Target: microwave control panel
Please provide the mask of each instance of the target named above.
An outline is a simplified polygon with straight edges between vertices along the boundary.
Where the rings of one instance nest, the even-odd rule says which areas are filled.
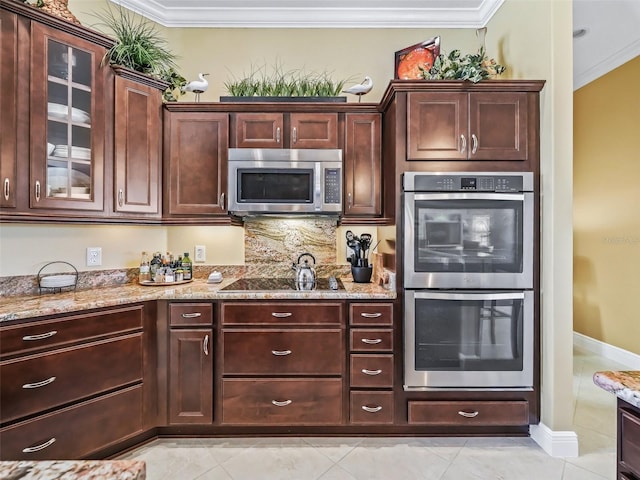
[[[341,168],[324,168],[324,204],[341,204]]]

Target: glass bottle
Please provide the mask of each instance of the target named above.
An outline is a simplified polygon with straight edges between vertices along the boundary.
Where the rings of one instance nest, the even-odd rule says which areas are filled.
[[[185,281],[188,280],[192,280],[193,276],[192,265],[191,259],[189,257],[189,253],[185,251],[182,261],[183,278]]]
[[[151,280],[150,269],[150,264],[147,252],[143,250],[140,263],[139,270],[139,283],[147,282]]]
[[[155,277],[158,270],[162,266],[161,263],[161,259],[160,254],[159,252],[155,252],[152,259],[150,263],[150,275],[152,280],[155,281]]]

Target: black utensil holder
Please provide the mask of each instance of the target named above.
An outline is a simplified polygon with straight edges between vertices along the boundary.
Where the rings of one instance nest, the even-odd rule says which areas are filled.
[[[372,274],[372,267],[356,267],[352,266],[351,269],[352,276],[355,283],[370,283],[371,278]]]

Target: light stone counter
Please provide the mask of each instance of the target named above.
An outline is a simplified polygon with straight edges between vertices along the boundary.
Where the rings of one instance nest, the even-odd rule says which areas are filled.
[[[636,407],[640,408],[640,371],[600,371],[593,374],[593,380],[596,385],[605,390],[614,394],[619,398]]]
[[[107,479],[130,480],[146,480],[146,462],[133,460],[101,461],[93,460],[83,461],[60,460],[56,461],[0,461],[0,479],[23,480],[102,480]]]
[[[354,283],[351,278],[341,278],[345,290],[327,291],[241,291],[220,291],[238,278],[225,278],[220,284],[209,284],[203,279],[196,279],[190,283],[166,286],[144,286],[134,283],[118,286],[98,288],[53,294],[8,297],[0,300],[0,322],[52,315],[154,300],[223,300],[242,299],[246,300],[263,299],[292,300],[321,299],[394,300],[397,292],[385,289],[372,283]]]

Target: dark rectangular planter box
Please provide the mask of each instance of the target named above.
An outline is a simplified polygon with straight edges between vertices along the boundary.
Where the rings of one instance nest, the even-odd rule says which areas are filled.
[[[309,102],[323,102],[342,103],[347,101],[347,96],[325,97],[321,97],[285,96],[220,96],[220,102],[296,102],[300,103]]]

